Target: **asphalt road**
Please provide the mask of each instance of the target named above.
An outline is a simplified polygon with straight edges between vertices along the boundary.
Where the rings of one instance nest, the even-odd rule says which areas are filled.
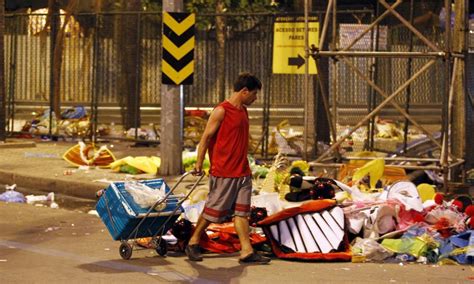
[[[194,263],[187,261],[186,257],[178,254],[161,257],[153,250],[134,251],[131,259],[127,261],[121,259],[118,252],[119,242],[114,242],[98,217],[77,211],[62,209],[54,209],[23,204],[9,204],[0,201],[0,278],[2,283],[146,283],[154,282],[239,283],[339,283],[343,282],[360,283],[473,283],[474,271],[473,266],[444,266],[417,264],[351,263],[329,263],[293,262],[274,259],[270,265],[239,265],[238,254],[228,255],[206,254],[203,263]]]

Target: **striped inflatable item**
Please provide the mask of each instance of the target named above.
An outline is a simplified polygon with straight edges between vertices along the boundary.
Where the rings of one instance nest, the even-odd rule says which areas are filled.
[[[345,260],[351,260],[351,255],[345,231],[343,209],[337,206],[334,200],[313,200],[305,203],[299,207],[287,209],[268,217],[259,223],[270,241],[273,251],[277,257],[283,258],[304,259]]]

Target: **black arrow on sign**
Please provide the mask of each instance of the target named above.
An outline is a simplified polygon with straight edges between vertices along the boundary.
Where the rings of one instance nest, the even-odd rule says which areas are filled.
[[[301,68],[300,67],[305,64],[305,60],[302,56],[298,54],[298,57],[292,57],[288,58],[288,65],[291,66],[297,66],[297,68]]]

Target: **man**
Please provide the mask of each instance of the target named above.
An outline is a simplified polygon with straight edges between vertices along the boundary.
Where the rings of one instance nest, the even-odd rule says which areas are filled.
[[[239,262],[244,263],[267,263],[271,260],[253,251],[249,237],[249,226],[248,217],[250,213],[250,203],[252,186],[251,173],[247,157],[249,136],[249,121],[246,107],[250,105],[256,100],[258,91],[261,89],[262,85],[259,79],[250,73],[241,73],[234,84],[233,93],[231,97],[218,105],[211,114],[199,144],[197,160],[195,167],[196,174],[202,174],[202,167],[206,152],[209,150],[210,166],[210,190],[204,210],[199,219],[194,232],[185,251],[190,261],[202,261],[199,244],[201,236],[210,223],[221,223],[234,212],[234,223],[241,245],[241,256]]]

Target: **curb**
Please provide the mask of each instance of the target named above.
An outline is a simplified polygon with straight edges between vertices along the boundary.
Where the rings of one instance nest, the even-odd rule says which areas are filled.
[[[25,175],[7,171],[0,171],[0,183],[7,184],[17,184],[17,186],[27,188],[33,188],[38,191],[59,193],[65,195],[88,199],[96,199],[96,192],[101,189],[105,188],[105,185],[101,184],[87,182],[67,181],[59,179],[55,179],[39,177],[35,177],[30,175]]]
[[[4,149],[23,148],[32,148],[36,147],[36,143],[34,142],[9,142],[1,143],[0,141],[0,149]]]

